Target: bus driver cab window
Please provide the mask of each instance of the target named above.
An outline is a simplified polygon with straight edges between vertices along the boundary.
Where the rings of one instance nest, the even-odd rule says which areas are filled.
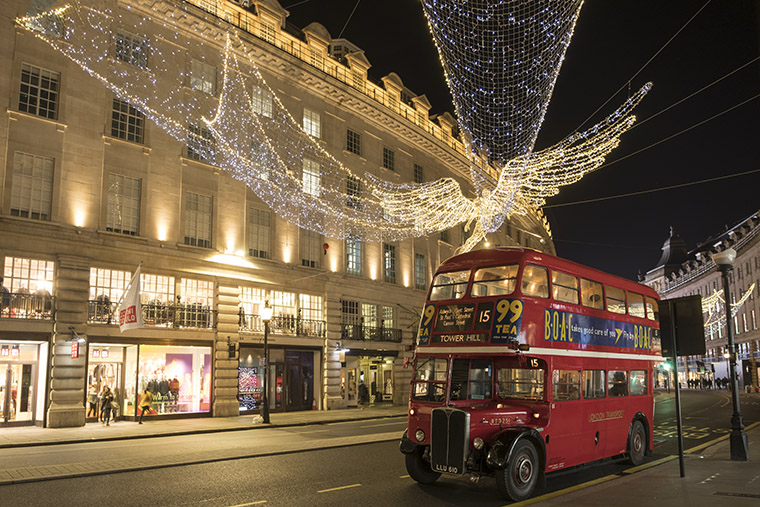
[[[449,398],[451,401],[462,400],[484,400],[492,398],[492,369],[490,360],[482,359],[455,359],[452,366],[450,394]]]

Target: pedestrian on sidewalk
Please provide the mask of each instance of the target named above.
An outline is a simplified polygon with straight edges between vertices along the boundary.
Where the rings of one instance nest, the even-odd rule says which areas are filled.
[[[363,382],[361,382],[358,388],[358,392],[360,409],[364,409],[366,404],[369,400],[369,393],[367,388]]]
[[[98,416],[97,409],[97,401],[98,395],[97,390],[95,385],[91,385],[88,394],[88,398],[87,400],[89,404],[89,409],[87,413],[87,417],[93,416],[96,417]]]
[[[151,392],[147,387],[143,393],[140,400],[139,407],[141,411],[139,418],[138,424],[143,424],[142,420],[146,412],[150,412],[152,409],[152,405],[153,397]]]
[[[112,408],[112,404],[114,400],[114,395],[110,388],[111,387],[106,386],[102,395],[101,400],[103,416],[103,421],[106,426],[110,426],[110,421]]]

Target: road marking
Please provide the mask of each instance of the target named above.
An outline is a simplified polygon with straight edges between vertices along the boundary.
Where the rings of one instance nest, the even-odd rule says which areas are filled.
[[[258,505],[267,503],[267,501],[265,500],[261,500],[259,501],[251,502],[249,503],[239,504],[229,507],[245,507],[254,505]]]
[[[673,460],[677,458],[677,455],[671,455],[651,462],[627,469],[624,470],[620,473],[627,474],[631,474],[653,467]]]
[[[730,437],[730,432],[724,435],[713,440],[696,446],[684,451],[684,454],[690,454],[695,453],[702,450],[707,447],[727,439]],[[759,425],[760,425],[760,421],[758,421],[749,425],[744,428],[745,432],[750,430]]]
[[[403,475],[399,477],[401,479],[410,478],[410,475],[406,474],[408,475]]]
[[[394,422],[389,422],[370,425],[363,425],[359,427],[362,428],[367,428],[383,426],[388,425],[393,425],[406,424],[406,422],[404,421],[396,421]]]
[[[631,474],[677,459],[679,455],[671,455],[664,458],[642,465],[624,470],[620,473],[606,476],[574,486],[536,497],[519,502],[508,504],[508,507],[519,507],[531,505],[542,501],[547,500],[600,484],[619,478],[625,475]],[[683,454],[688,454],[693,453],[727,439],[731,436],[728,434],[686,450]],[[745,431],[751,430],[760,424],[760,420],[745,427]]]
[[[359,487],[362,485],[358,483],[356,484],[355,484],[344,486],[333,488],[322,490],[317,491],[317,493],[322,493],[335,491],[347,489],[352,488]]]
[[[617,475],[611,475],[603,477],[591,481],[567,488],[543,495],[525,500],[520,502],[508,504],[508,507],[518,507],[530,505],[546,500],[584,489],[596,485],[601,484],[620,477]]]

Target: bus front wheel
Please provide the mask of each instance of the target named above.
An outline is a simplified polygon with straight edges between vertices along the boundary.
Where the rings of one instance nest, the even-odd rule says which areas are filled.
[[[647,445],[646,433],[642,424],[640,421],[637,420],[632,423],[628,444],[629,458],[628,460],[632,465],[637,466],[643,463],[646,451]]]
[[[430,484],[436,481],[442,474],[433,471],[428,461],[423,458],[425,447],[419,446],[411,453],[405,455],[405,462],[407,471],[412,479],[419,483],[426,484]]]
[[[526,499],[532,494],[537,482],[539,474],[539,464],[538,455],[534,445],[530,442],[526,440],[521,440],[516,444],[511,457],[506,467],[502,470],[497,471],[496,476],[498,489],[501,495],[514,501],[520,501]]]

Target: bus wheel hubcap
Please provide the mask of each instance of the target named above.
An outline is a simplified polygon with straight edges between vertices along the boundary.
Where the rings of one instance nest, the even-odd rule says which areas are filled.
[[[638,431],[634,436],[633,445],[633,450],[635,454],[641,453],[640,452],[642,448],[642,439],[641,435]]]
[[[529,482],[532,476],[533,466],[531,460],[527,456],[523,455],[518,459],[516,470],[516,475],[517,481],[521,486]]]

